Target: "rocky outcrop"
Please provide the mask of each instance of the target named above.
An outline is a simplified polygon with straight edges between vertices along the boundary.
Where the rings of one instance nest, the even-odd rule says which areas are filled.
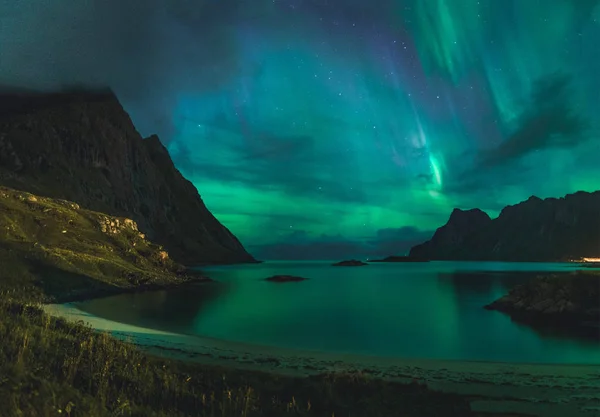
[[[154,244],[141,234],[135,221],[83,209],[76,203],[36,195],[0,186],[0,285],[4,290],[15,288],[46,301],[71,301],[129,291],[174,287],[184,283],[210,280],[173,261],[162,246]]]
[[[306,280],[307,278],[300,277],[296,276],[286,275],[276,275],[267,278],[264,280],[271,282],[281,283],[290,282],[297,282]]]
[[[247,253],[237,238],[209,212],[193,184],[184,178],[174,165],[166,149],[156,135],[144,140],[136,130],[131,120],[113,93],[108,90],[92,91],[74,90],[69,92],[46,94],[11,92],[0,93],[0,184],[40,195],[72,201],[87,209],[129,218],[137,222],[140,231],[157,243],[165,246],[174,259],[185,264],[253,262],[252,256]]]
[[[600,273],[584,272],[579,271],[571,274],[559,274],[537,277],[524,284],[514,287],[508,294],[486,306],[485,309],[503,311],[516,318],[532,322],[541,322],[583,327],[600,327]]]
[[[562,198],[549,198],[544,200],[534,197],[516,205],[505,207],[497,218],[491,219],[483,212],[477,209],[466,211],[455,209],[446,225],[438,229],[431,240],[411,249],[409,256],[434,260],[488,260],[511,261],[561,261],[600,256],[600,192],[579,192]]]
[[[332,264],[332,266],[347,267],[365,266],[368,265],[368,264],[359,260],[346,260],[344,261],[343,261]]]

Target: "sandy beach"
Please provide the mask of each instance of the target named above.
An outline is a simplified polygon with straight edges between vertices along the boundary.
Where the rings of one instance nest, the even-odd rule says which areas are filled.
[[[506,363],[386,358],[286,349],[237,343],[221,340],[184,335],[119,323],[91,315],[78,309],[72,304],[43,306],[47,313],[73,321],[81,321],[99,331],[107,331],[115,337],[131,342],[151,354],[182,360],[242,369],[254,370],[300,376],[331,371],[342,372],[361,372],[376,377],[407,381],[418,381],[438,390],[462,394],[470,397],[472,409],[493,416],[586,417],[600,416],[600,365],[512,364]]]

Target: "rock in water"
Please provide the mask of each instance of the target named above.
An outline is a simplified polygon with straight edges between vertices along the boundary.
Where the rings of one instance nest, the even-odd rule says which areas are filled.
[[[300,277],[296,276],[286,275],[276,275],[265,279],[266,281],[282,283],[285,282],[297,282],[306,280],[307,278]]]
[[[37,93],[14,91],[0,92],[0,184],[44,196],[74,201],[87,209],[133,219],[150,239],[166,247],[171,257],[177,261],[186,264],[254,262],[237,238],[209,212],[193,184],[184,178],[174,165],[167,151],[156,135],[144,140],[137,131],[115,95],[110,90],[88,91],[83,89],[56,93]]]
[[[568,195],[563,198],[549,198],[544,200],[534,197],[513,206],[506,206],[497,218],[491,220],[488,215],[477,209],[466,211],[455,209],[446,225],[438,229],[431,240],[411,249],[409,256],[434,260],[486,260],[509,261],[531,261],[548,262],[600,257],[600,190],[592,193],[580,192]]]
[[[336,263],[332,264],[332,266],[352,267],[359,266],[365,266],[369,264],[358,260],[346,260]]]

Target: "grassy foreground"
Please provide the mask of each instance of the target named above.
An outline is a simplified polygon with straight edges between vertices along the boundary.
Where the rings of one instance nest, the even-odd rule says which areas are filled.
[[[419,417],[467,417],[472,415],[466,399],[457,395],[434,392],[422,385],[393,383],[370,378],[361,374],[329,374],[306,378],[282,377],[263,373],[204,366],[149,356],[134,346],[82,325],[51,317],[40,310],[40,302],[66,301],[138,289],[178,285],[192,280],[181,267],[170,260],[167,253],[147,240],[132,221],[85,210],[70,202],[39,197],[0,186],[0,417],[56,416],[85,417],[122,416],[156,417],[181,416],[224,417],[283,416],[364,417],[392,416]]]

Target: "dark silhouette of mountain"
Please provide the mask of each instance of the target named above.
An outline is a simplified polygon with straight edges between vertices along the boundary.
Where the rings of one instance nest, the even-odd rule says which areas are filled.
[[[89,90],[76,88],[60,92],[42,93],[4,89],[0,94],[0,184],[44,196],[72,201],[87,209],[133,219],[150,239],[166,248],[173,259],[184,264],[255,262],[234,235],[209,212],[193,184],[184,178],[174,165],[167,151],[156,135],[144,140],[112,91],[108,89]]]
[[[515,205],[505,207],[497,218],[492,219],[485,213],[477,209],[465,211],[455,209],[446,225],[438,229],[432,239],[411,249],[409,256],[435,260],[486,260],[509,261],[565,261],[587,257],[600,257],[600,191],[591,193],[579,192],[561,198],[542,199],[534,197]]]

